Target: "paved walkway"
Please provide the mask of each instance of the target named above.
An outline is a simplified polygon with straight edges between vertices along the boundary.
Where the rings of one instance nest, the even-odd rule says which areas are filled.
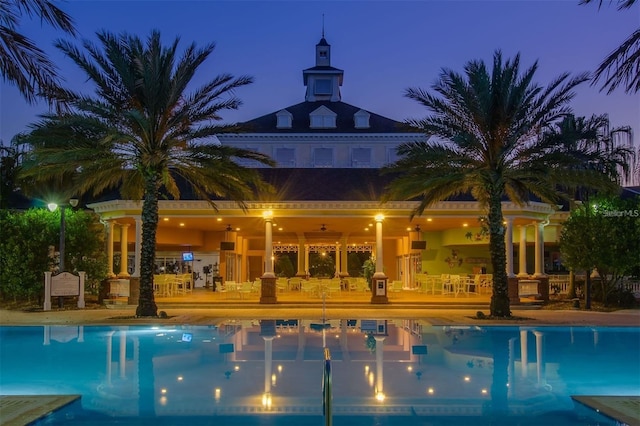
[[[313,319],[340,319],[344,318],[391,319],[404,318],[421,319],[435,325],[521,325],[525,324],[540,325],[622,326],[640,326],[640,310],[623,310],[612,312],[596,312],[580,310],[568,310],[522,309],[512,306],[512,315],[518,319],[502,320],[482,320],[474,318],[478,309],[464,309],[443,306],[435,308],[415,305],[367,305],[343,307],[330,306],[323,309],[322,304],[308,305],[271,305],[249,304],[218,306],[214,308],[202,307],[180,307],[158,303],[159,311],[165,311],[169,318],[135,318],[135,307],[101,308],[80,310],[44,311],[31,312],[0,310],[0,325],[81,324],[85,325],[112,324],[149,324],[166,323],[199,325],[211,324],[223,319],[235,318],[242,319],[278,319],[282,318]],[[487,315],[489,309],[481,309]]]

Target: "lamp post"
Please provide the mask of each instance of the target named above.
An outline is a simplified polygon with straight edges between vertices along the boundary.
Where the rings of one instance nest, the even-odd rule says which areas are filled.
[[[73,208],[78,205],[78,199],[73,198],[69,200],[69,205],[61,205],[59,206],[55,203],[49,203],[47,206],[50,211],[53,212],[60,206],[61,217],[60,222],[60,231],[59,254],[59,273],[64,272],[65,266],[65,232],[66,228],[65,215],[65,207],[70,206]],[[63,308],[63,302],[64,300],[62,296],[58,296],[58,304],[59,308]]]
[[[69,205],[61,205],[59,206],[55,203],[49,203],[47,206],[50,211],[53,212],[60,206],[61,217],[60,215],[60,230],[59,253],[59,273],[64,272],[65,266],[65,233],[66,229],[65,212],[66,207],[69,206],[73,208],[78,205],[78,199],[73,198],[69,200]]]

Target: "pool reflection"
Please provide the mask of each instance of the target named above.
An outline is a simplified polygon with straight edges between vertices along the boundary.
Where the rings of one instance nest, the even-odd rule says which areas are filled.
[[[323,347],[330,348],[332,363],[333,414],[337,416],[387,415],[502,418],[509,416],[536,418],[575,410],[570,394],[633,395],[640,389],[639,330],[634,328],[432,326],[421,320],[343,320],[317,321],[285,319],[245,321],[232,319],[208,326],[108,327],[70,327],[58,326],[1,328],[0,383],[3,394],[81,393],[83,408],[116,417],[241,415],[268,413],[304,415],[322,415]]]

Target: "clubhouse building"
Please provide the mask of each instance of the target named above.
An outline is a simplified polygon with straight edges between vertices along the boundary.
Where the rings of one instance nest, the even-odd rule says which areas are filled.
[[[216,280],[235,283],[276,280],[275,259],[285,254],[293,259],[295,277],[306,279],[314,276],[309,260],[314,254],[329,254],[335,263],[335,276],[343,279],[354,278],[349,272],[347,259],[351,253],[369,253],[375,257],[376,276],[385,282],[377,300],[374,288],[372,302],[384,303],[391,282],[400,282],[403,289],[418,289],[424,276],[455,276],[491,275],[487,233],[482,222],[485,213],[477,201],[470,197],[440,202],[412,220],[409,215],[416,205],[415,201],[391,201],[381,205],[380,196],[392,177],[379,174],[382,167],[395,161],[397,145],[425,138],[404,124],[342,101],[341,93],[344,71],[331,65],[331,47],[323,37],[315,47],[315,66],[303,70],[304,101],[245,122],[249,132],[239,134],[222,134],[218,136],[220,144],[258,151],[277,161],[277,167],[260,169],[265,181],[276,187],[276,192],[247,202],[247,211],[226,200],[215,201],[217,212],[205,200],[197,200],[186,191],[181,200],[160,200],[159,206],[160,219],[157,234],[157,273],[193,273],[191,288],[207,287]],[[561,225],[568,215],[555,206],[534,201],[522,207],[505,200],[503,207],[506,228],[507,272],[510,278],[543,279],[559,265],[559,251],[557,245]],[[124,280],[140,276],[141,200],[107,199],[89,205],[107,225],[110,275]],[[263,286],[262,303],[276,303],[276,292],[265,294]],[[247,161],[243,166],[260,167]]]

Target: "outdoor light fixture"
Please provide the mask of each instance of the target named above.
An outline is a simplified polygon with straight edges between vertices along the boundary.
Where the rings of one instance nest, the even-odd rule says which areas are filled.
[[[59,206],[61,214],[60,219],[60,233],[59,252],[60,256],[59,263],[59,273],[64,272],[65,266],[64,262],[65,252],[65,233],[66,229],[65,214],[65,209],[69,206],[73,208],[77,207],[79,200],[75,198],[70,198],[68,204],[68,205],[63,204],[59,205],[52,202],[47,204],[47,208],[53,213]]]
[[[375,217],[376,222],[380,222],[384,220],[384,215],[382,214],[377,214]]]

